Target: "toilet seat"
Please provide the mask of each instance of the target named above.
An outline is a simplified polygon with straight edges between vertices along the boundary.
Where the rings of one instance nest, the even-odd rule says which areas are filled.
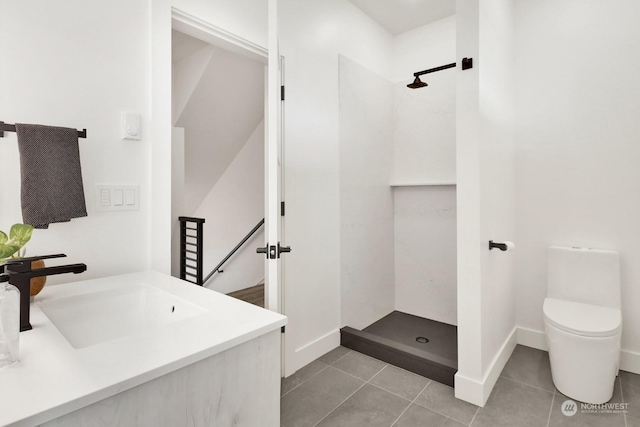
[[[616,335],[621,331],[622,323],[621,311],[616,309],[611,308],[552,298],[546,298],[544,302],[543,309],[545,320],[551,325],[566,332],[587,337],[608,337]]]

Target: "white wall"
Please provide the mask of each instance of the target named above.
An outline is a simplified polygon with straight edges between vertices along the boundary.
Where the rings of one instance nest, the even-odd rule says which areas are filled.
[[[393,162],[393,85],[386,79],[341,55],[339,64],[340,84],[339,138],[340,146],[340,207],[341,325],[363,329],[393,311],[395,306],[394,289],[394,225],[393,196],[390,184]]]
[[[149,228],[151,191],[149,176],[150,131],[149,78],[150,68],[148,52],[150,33],[148,3],[123,1],[97,2],[89,7],[82,1],[51,2],[38,0],[31,2],[2,2],[3,23],[0,27],[0,48],[2,52],[0,75],[3,89],[0,93],[0,120],[10,123],[20,122],[79,128],[87,128],[88,138],[79,141],[88,217],[75,219],[68,223],[52,224],[48,230],[36,230],[27,248],[29,255],[66,253],[68,258],[58,263],[86,263],[89,269],[83,274],[51,277],[48,283],[59,283],[144,269],[150,267]],[[15,133],[6,133],[0,144],[2,192],[0,190],[0,229],[7,231],[12,224],[21,221],[18,149]],[[140,184],[140,210],[125,212],[98,212],[94,209],[96,183]],[[142,141],[124,141],[120,139],[120,111],[130,111],[142,114]],[[153,232],[170,235],[168,227]]]
[[[287,207],[285,225],[287,240],[293,251],[287,255],[284,277],[286,290],[285,313],[290,319],[286,335],[288,375],[337,345],[339,341],[340,313],[340,250],[339,131],[339,88],[338,53],[342,54],[388,79],[391,74],[392,37],[346,0],[331,0],[319,2],[311,0],[280,0],[279,4],[280,30],[280,49],[285,58],[285,71],[287,99],[285,103],[286,187]]]
[[[184,207],[184,177],[185,173],[184,150],[185,146],[184,141],[184,128],[174,128],[172,130],[172,160],[171,169],[172,179],[171,183],[172,199],[172,215],[171,228],[172,232],[171,263],[171,275],[180,278],[180,256],[178,256],[180,249],[180,229],[179,216],[187,216]]]
[[[172,122],[174,126],[181,115],[209,64],[212,56],[217,48],[204,42],[175,30],[172,33]]]
[[[413,73],[419,71],[439,66],[456,61],[456,16],[453,15],[397,35],[394,39],[394,51],[392,77],[393,82],[407,81],[407,83],[413,81]],[[424,77],[426,81],[435,76],[456,74],[453,69],[448,72],[432,74]]]
[[[488,250],[488,240],[515,240],[514,213],[513,107],[513,50],[512,5],[510,0],[493,0],[479,3],[471,0],[457,0],[457,57],[473,57],[475,67],[470,70],[458,70],[457,114],[458,296],[458,339],[459,369],[456,375],[456,397],[481,405],[485,403],[503,367],[515,346],[515,303],[513,271],[514,253]]]
[[[518,243],[516,262],[518,326],[543,333],[542,303],[546,293],[546,248],[551,245],[574,245],[616,250],[620,253],[623,305],[622,369],[639,371],[640,366],[640,315],[636,307],[640,297],[640,258],[638,214],[640,207],[640,146],[637,141],[640,130],[640,83],[638,79],[640,60],[637,55],[640,32],[637,22],[640,11],[640,3],[632,0],[599,1],[591,0],[557,2],[544,0],[534,2],[517,0],[515,4],[517,101],[516,134],[517,221]]]
[[[174,64],[174,70],[182,70],[176,77],[186,75],[193,78],[200,77],[175,122],[176,126],[185,128],[185,178],[184,201],[185,215],[191,215],[201,203],[214,184],[218,181],[249,138],[256,127],[264,119],[264,65],[259,62],[220,48],[200,50]],[[187,73],[183,70],[198,68],[191,63],[196,62],[203,56],[210,57],[202,73],[193,72]],[[191,89],[185,81],[180,87]],[[174,88],[179,81],[174,78]]]
[[[206,219],[203,228],[203,263],[205,277],[230,252],[264,216],[264,122],[261,122],[255,129],[236,157],[196,210],[192,216]],[[256,247],[262,246],[264,235],[264,226],[222,267],[224,273],[216,273],[205,286],[222,293],[227,293],[256,285],[264,279],[264,258],[255,253]]]
[[[395,306],[396,310],[453,325],[457,324],[456,237],[456,195],[455,186],[410,186],[394,188],[394,237],[395,259]]]
[[[514,328],[515,324],[515,252],[488,251],[488,241],[516,240],[515,229],[515,185],[513,123],[514,107],[514,87],[513,70],[514,50],[513,9],[512,0],[493,0],[480,5],[480,30],[479,81],[481,126],[480,155],[481,229],[480,242],[487,245],[482,251],[482,335],[483,339],[482,360],[483,372],[497,376],[488,380],[487,388],[496,379],[515,344]]]

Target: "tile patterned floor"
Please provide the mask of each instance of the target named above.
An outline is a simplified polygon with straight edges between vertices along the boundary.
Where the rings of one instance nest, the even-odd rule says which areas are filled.
[[[614,395],[611,402],[628,402],[628,413],[595,413],[579,412],[569,418],[561,412],[561,404],[568,399],[555,389],[552,381],[548,356],[546,352],[517,345],[485,407],[480,408],[455,398],[452,388],[395,367],[357,352],[341,347],[336,348],[282,381],[281,398],[281,423],[283,427],[377,427],[502,427],[640,427],[640,376],[622,371],[616,381]]]

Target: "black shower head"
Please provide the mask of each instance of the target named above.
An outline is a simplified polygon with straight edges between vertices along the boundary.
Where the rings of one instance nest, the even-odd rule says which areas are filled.
[[[410,84],[407,85],[408,88],[415,89],[428,86],[428,84],[420,80],[419,76],[416,76],[414,82]]]
[[[456,63],[451,63],[445,65],[421,71],[414,73],[415,79],[413,83],[407,85],[408,88],[415,89],[428,86],[428,84],[421,81],[419,76],[430,73],[441,71],[447,69],[456,67]],[[462,70],[465,70],[473,68],[473,58],[462,58]]]

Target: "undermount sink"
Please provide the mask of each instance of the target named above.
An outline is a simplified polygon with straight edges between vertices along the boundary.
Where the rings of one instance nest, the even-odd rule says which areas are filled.
[[[154,328],[198,315],[207,311],[205,308],[145,283],[140,283],[132,286],[49,300],[38,303],[39,307],[71,345],[77,349],[83,348],[114,339],[147,331]]]

